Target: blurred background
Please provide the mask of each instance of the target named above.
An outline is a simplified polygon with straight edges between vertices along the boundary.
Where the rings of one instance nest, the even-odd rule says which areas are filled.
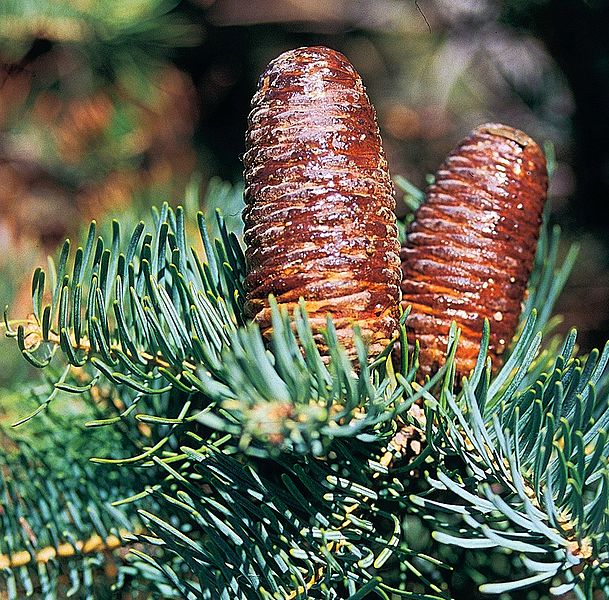
[[[473,127],[488,120],[501,121],[525,130],[539,142],[553,144],[557,162],[552,184],[552,219],[565,228],[565,246],[577,240],[582,246],[578,265],[558,308],[568,326],[578,326],[582,351],[602,344],[609,336],[609,143],[609,2],[596,0],[189,0],[180,2],[161,0],[31,0],[3,0],[0,6],[0,303],[10,303],[12,317],[28,313],[31,270],[67,236],[78,236],[89,219],[101,220],[163,201],[179,202],[193,176],[207,182],[213,175],[239,183],[246,119],[257,78],[267,63],[284,50],[303,45],[325,44],[345,53],[360,72],[377,111],[392,175],[403,175],[420,187],[458,140]],[[12,377],[6,367],[0,378]]]

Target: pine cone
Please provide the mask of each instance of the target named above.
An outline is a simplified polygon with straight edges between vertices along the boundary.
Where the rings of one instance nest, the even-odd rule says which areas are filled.
[[[435,181],[427,191],[426,200],[417,211],[401,253],[403,274],[402,289],[402,306],[412,305],[412,311],[407,321],[408,331],[416,336],[421,345],[420,364],[422,374],[434,373],[444,361],[450,324],[454,320],[462,330],[457,356],[457,373],[467,375],[474,366],[478,353],[484,319],[489,319],[491,329],[489,351],[494,369],[501,364],[500,356],[515,333],[528,280],[532,270],[548,183],[545,159],[540,147],[523,132],[501,124],[485,124],[472,131],[448,157],[437,173]]]
[[[301,297],[305,299],[308,313],[318,344],[323,352],[323,337],[318,333],[326,327],[326,315],[332,315],[339,339],[352,357],[356,356],[351,327],[358,324],[373,356],[380,352],[395,334],[398,320],[400,270],[399,247],[394,213],[395,201],[375,115],[359,75],[343,55],[329,48],[313,47],[288,51],[272,61],[261,76],[258,89],[252,101],[244,158],[246,187],[244,212],[246,255],[248,265],[246,311],[260,326],[265,337],[272,331],[268,295],[274,294],[279,304],[293,311]]]

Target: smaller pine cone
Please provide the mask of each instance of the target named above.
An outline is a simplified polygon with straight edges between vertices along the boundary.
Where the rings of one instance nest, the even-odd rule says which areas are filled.
[[[268,299],[270,293],[291,313],[302,296],[320,349],[325,352],[320,331],[325,328],[327,314],[333,317],[338,336],[351,358],[356,356],[351,327],[358,324],[372,355],[379,353],[396,333],[399,307],[400,258],[394,211],[395,201],[374,111],[358,73],[343,55],[328,48],[312,47],[286,52],[270,63],[261,77],[249,117],[244,160],[246,184],[244,218],[248,273],[246,279],[246,313],[258,323],[264,336],[271,334],[271,314]]]
[[[411,225],[401,254],[403,275],[402,288],[402,306],[413,305],[407,322],[408,332],[420,342],[420,367],[423,374],[434,373],[444,361],[450,324],[454,320],[462,331],[456,358],[457,374],[466,375],[474,368],[479,350],[484,318],[490,322],[489,353],[494,370],[501,364],[500,357],[516,331],[528,280],[532,270],[548,183],[545,159],[540,147],[523,132],[501,124],[485,124],[472,131],[447,158],[436,174],[435,182],[427,190],[425,202],[420,206]]]

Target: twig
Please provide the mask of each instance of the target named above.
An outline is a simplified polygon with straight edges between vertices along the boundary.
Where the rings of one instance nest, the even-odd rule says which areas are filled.
[[[49,342],[60,347],[60,336],[50,330],[47,340],[43,338],[41,327],[37,320],[33,319],[21,319],[8,322],[11,325],[23,325],[25,329],[26,350],[36,349],[41,342]],[[173,366],[160,355],[153,355],[145,351],[141,351],[138,356],[147,360],[149,364],[165,368],[170,368]],[[91,344],[85,337],[78,343],[72,338],[69,339],[72,347],[75,351],[80,350],[91,354]],[[120,351],[127,355],[132,361],[138,358],[131,355],[128,351],[117,344],[110,344],[110,353]],[[182,362],[182,366],[194,372],[196,371],[198,365],[186,360]]]
[[[28,550],[21,551],[8,555],[9,554],[0,555],[0,570],[8,568],[17,568],[25,566],[33,562],[45,564],[54,559],[61,558],[68,558],[80,554],[90,554],[95,552],[112,551],[124,545],[120,538],[114,535],[109,535],[105,540],[96,534],[83,541],[78,541],[73,544],[66,542],[59,544],[55,547],[51,546],[44,547],[33,556]],[[119,534],[122,537],[133,535],[126,530],[120,530]]]

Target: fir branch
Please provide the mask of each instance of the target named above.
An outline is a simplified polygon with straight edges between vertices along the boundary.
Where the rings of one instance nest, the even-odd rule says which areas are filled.
[[[107,249],[103,237],[96,237],[96,224],[92,222],[85,246],[78,248],[69,270],[70,243],[64,243],[57,268],[50,260],[49,278],[41,268],[35,271],[32,284],[33,313],[25,322],[11,323],[5,315],[7,335],[15,338],[24,357],[36,367],[45,368],[59,351],[69,365],[79,368],[87,365],[93,379],[102,375],[114,384],[122,384],[142,393],[157,394],[174,386],[196,391],[187,378],[200,367],[213,374],[218,368],[221,350],[229,341],[228,334],[242,324],[244,258],[237,239],[227,232],[222,218],[218,215],[218,226],[223,242],[213,245],[209,239],[203,214],[198,215],[197,224],[203,246],[208,254],[203,263],[193,247],[187,257],[184,211],[179,207],[175,212],[165,205],[155,216],[154,234],[146,234],[144,223],[138,224],[126,244],[122,241],[118,221],[113,223],[112,238]],[[66,374],[57,387],[77,392],[79,388],[65,381]],[[45,305],[45,285],[48,278],[51,284],[50,303]],[[53,400],[54,394],[44,404],[45,408]]]
[[[523,322],[502,370],[492,379],[486,357],[489,331],[486,323],[476,369],[464,382],[454,382],[454,361],[459,331],[452,327],[446,366],[424,385],[417,384],[417,344],[395,370],[388,350],[372,362],[357,332],[358,362],[352,365],[338,344],[331,320],[323,334],[312,333],[303,304],[292,316],[273,306],[273,333],[264,341],[255,325],[246,325],[242,310],[245,266],[239,241],[218,218],[218,240],[212,244],[201,215],[197,224],[206,259],[202,262],[196,250],[186,251],[189,225],[181,208],[174,212],[166,205],[155,213],[152,233],[139,224],[126,244],[115,224],[108,246],[92,226],[87,241],[70,262],[68,246],[49,270],[51,300],[45,306],[45,272],[36,271],[32,285],[33,319],[7,327],[28,360],[42,367],[55,355],[63,356],[66,376],[57,382],[49,404],[59,390],[90,396],[101,382],[120,391],[126,402],[115,415],[90,422],[94,426],[148,426],[152,435],[127,458],[99,458],[102,462],[163,468],[166,478],[148,489],[136,489],[124,501],[142,501],[151,496],[164,508],[140,513],[152,533],[136,536],[148,549],[136,551],[138,568],[163,577],[166,595],[194,598],[320,597],[360,597],[372,592],[381,597],[418,597],[403,580],[396,586],[386,566],[402,563],[433,595],[441,592],[435,581],[427,580],[416,562],[434,560],[408,548],[398,516],[418,504],[430,514],[439,510],[464,516],[466,528],[437,533],[439,541],[481,547],[503,547],[518,551],[532,575],[511,585],[526,585],[562,574],[566,587],[604,581],[605,542],[597,536],[605,524],[607,494],[605,405],[594,397],[594,387],[606,386],[606,353],[580,364],[574,356],[575,336],[542,347],[541,335],[552,329],[551,308],[572,264],[573,253],[557,268],[558,231],[542,234]],[[402,475],[422,468],[439,470],[429,480],[432,491],[460,496],[462,503],[437,501],[432,493],[408,498]],[[456,453],[468,468],[465,474],[447,468],[445,458]],[[404,448],[412,439],[428,445],[410,454]],[[586,567],[579,575],[572,570],[574,556]],[[425,420],[416,415],[416,401],[426,405]],[[331,358],[324,362],[318,349],[322,342]],[[500,584],[488,584],[486,591],[508,590]],[[408,348],[402,321],[400,346]],[[184,443],[184,436],[196,440],[195,447]],[[180,516],[168,520],[163,511]]]
[[[412,501],[426,509],[461,514],[464,526],[458,533],[438,531],[435,536],[438,541],[468,548],[505,548],[521,553],[524,565],[534,574],[530,578],[498,584],[486,584],[480,589],[491,594],[509,591],[562,575],[568,583],[560,589],[579,587],[590,575],[606,569],[608,545],[607,534],[609,507],[609,472],[606,462],[608,446],[605,424],[609,422],[609,408],[606,389],[597,396],[595,389],[609,361],[609,344],[601,355],[595,351],[583,361],[574,356],[575,337],[573,333],[564,341],[562,350],[551,361],[545,360],[543,369],[534,369],[535,381],[529,381],[531,360],[526,360],[509,376],[512,383],[494,396],[494,388],[484,385],[484,376],[463,381],[463,391],[458,397],[445,388],[443,401],[434,405],[427,415],[433,425],[433,444],[439,455],[458,454],[467,466],[467,477],[442,469],[435,478],[429,479],[432,489],[456,495],[461,503],[437,502],[430,497],[414,496]],[[527,334],[514,351],[531,356],[536,346],[535,338]],[[525,330],[533,331],[535,327],[529,323]]]
[[[119,224],[114,221],[108,249],[92,223],[84,246],[77,249],[70,268],[69,242],[63,245],[57,268],[51,260],[49,275],[37,268],[32,281],[33,312],[30,319],[14,325],[7,320],[8,335],[15,337],[24,356],[37,367],[44,367],[58,351],[68,363],[54,390],[35,412],[22,418],[19,425],[50,405],[58,390],[85,394],[100,377],[144,396],[162,395],[176,388],[191,398],[193,410],[171,417],[160,414],[132,413],[141,422],[171,424],[175,432],[195,419],[210,429],[241,437],[241,451],[254,441],[322,455],[334,438],[359,436],[368,440],[385,439],[395,419],[423,394],[414,391],[405,403],[403,384],[391,374],[390,347],[372,363],[362,340],[358,338],[359,365],[357,374],[338,343],[331,320],[324,335],[313,334],[303,304],[292,316],[273,307],[274,332],[267,349],[256,326],[244,326],[243,306],[245,269],[243,253],[236,237],[228,232],[221,216],[217,217],[219,237],[212,245],[202,214],[197,216],[197,225],[206,259],[203,263],[194,248],[186,258],[187,223],[184,211],[163,206],[154,216],[154,233],[146,235],[144,223],[138,223],[126,244],[122,241]],[[147,449],[127,459],[98,459],[115,463],[144,461],[168,443],[172,432]],[[91,379],[83,385],[70,382],[75,373],[70,367],[89,371]],[[402,380],[413,379],[417,365],[403,367]],[[321,356],[317,346],[322,338],[330,356],[329,365]],[[51,303],[44,305],[46,279],[51,280]],[[227,188],[215,186],[216,193],[226,195]]]
[[[115,494],[129,493],[136,484],[133,475],[117,477],[109,472],[101,474],[99,469],[73,458],[73,448],[63,444],[67,431],[62,431],[62,441],[52,429],[36,437],[36,443],[50,446],[37,449],[22,441],[8,438],[2,433],[0,457],[0,521],[3,533],[0,543],[0,567],[8,599],[20,598],[38,588],[45,597],[55,596],[60,588],[69,595],[80,593],[92,596],[94,583],[93,571],[106,564],[116,564],[120,570],[122,561],[119,554],[125,547],[124,535],[142,529],[134,509],[120,510],[111,507],[108,502]]]
[[[239,436],[242,450],[253,440],[298,452],[308,451],[324,456],[332,439],[352,437],[369,441],[385,439],[394,419],[409,408],[421,394],[405,400],[403,384],[385,375],[390,359],[384,356],[372,365],[364,344],[355,331],[359,354],[357,373],[336,340],[331,320],[324,336],[325,343],[330,350],[331,360],[327,366],[322,359],[308,321],[303,302],[292,316],[272,302],[273,334],[266,352],[258,327],[252,326],[236,332],[223,356],[219,379],[228,383],[223,384],[199,372],[199,390],[217,402],[220,412],[202,412],[196,419],[207,426]],[[413,378],[412,370],[402,376]]]
[[[190,577],[173,582],[181,588],[183,598],[271,598],[278,594],[283,598],[319,598],[362,597],[374,589],[381,598],[388,598],[391,592],[402,598],[439,598],[436,594],[421,594],[392,588],[386,578],[376,576],[388,561],[410,560],[412,554],[400,542],[402,534],[399,522],[388,506],[383,507],[377,492],[366,484],[373,481],[373,471],[366,469],[349,477],[336,477],[332,464],[348,465],[345,460],[349,454],[353,457],[353,448],[338,444],[335,461],[320,461],[308,456],[283,456],[271,460],[266,470],[262,464],[255,470],[227,454],[202,446],[198,449],[182,448],[192,461],[191,468],[178,470],[164,465],[175,483],[172,494],[159,494],[159,501],[173,507],[188,525],[179,528],[150,513],[141,514],[154,536],[138,536],[142,543],[148,541],[174,555],[190,568]],[[176,574],[164,567],[169,561],[151,561],[172,580]],[[378,532],[385,530],[380,522],[385,522],[391,532],[386,537]],[[138,551],[137,557],[146,560],[145,555]]]

